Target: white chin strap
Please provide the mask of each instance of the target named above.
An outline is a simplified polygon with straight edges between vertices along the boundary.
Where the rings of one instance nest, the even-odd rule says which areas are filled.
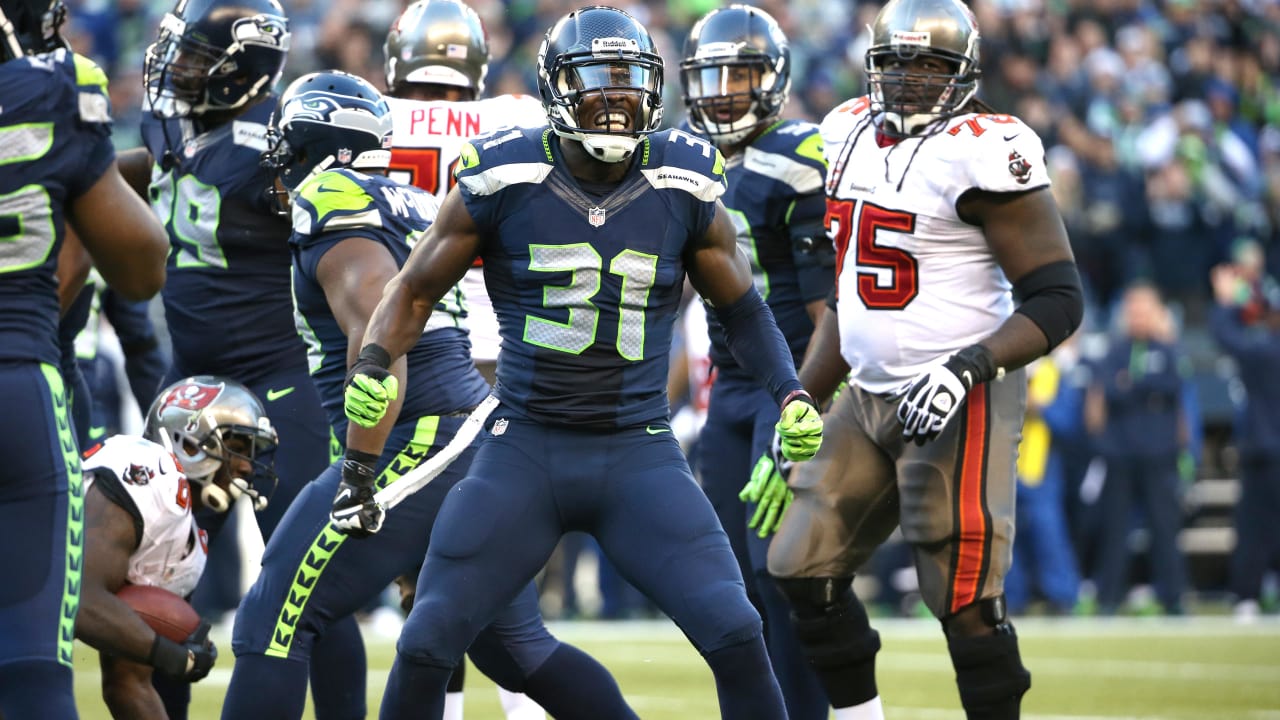
[[[707,133],[718,146],[738,144],[753,130],[760,124],[754,111],[754,109],[735,121],[726,123],[719,123],[708,121],[703,114],[703,124]]]
[[[579,140],[590,155],[598,160],[608,163],[616,163],[624,161],[630,158],[639,142],[639,138],[621,135],[574,133],[569,137]]]
[[[235,501],[243,495],[251,499],[255,513],[264,509],[268,506],[268,499],[252,489],[247,481],[238,477],[232,478],[226,490],[211,482],[202,482],[201,497],[202,503],[214,511],[220,513],[227,512]]]

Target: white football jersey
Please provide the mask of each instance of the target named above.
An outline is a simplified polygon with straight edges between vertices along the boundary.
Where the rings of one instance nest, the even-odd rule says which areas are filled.
[[[86,492],[93,483],[109,483],[117,489],[99,488],[131,514],[142,527],[142,539],[129,561],[127,579],[131,584],[157,586],[183,597],[193,592],[207,562],[207,534],[197,525],[191,509],[191,492],[188,482],[173,455],[160,445],[136,436],[119,435],[111,438],[90,453],[83,463]]]
[[[546,125],[546,115],[540,101],[530,96],[503,95],[497,97],[468,102],[424,101],[387,98],[394,119],[393,152],[388,176],[401,182],[415,185],[434,194],[442,200],[454,183],[453,173],[462,144],[469,138],[507,126],[536,127]],[[482,270],[476,266],[469,271],[459,285],[467,302],[467,327],[470,332],[473,356],[477,361],[496,360],[500,344],[497,319],[485,289]]]
[[[971,189],[999,192],[1023,191],[1049,186],[1041,140],[1033,130],[1013,116],[973,113],[956,116],[937,134],[882,143],[869,116],[870,101],[865,97],[849,100],[830,112],[820,126],[829,169],[827,181],[827,227],[837,249],[838,314],[842,355],[852,370],[850,381],[876,394],[896,390],[930,364],[990,335],[1014,310],[1010,284],[987,245],[981,229],[960,220],[955,208],[960,195]]]

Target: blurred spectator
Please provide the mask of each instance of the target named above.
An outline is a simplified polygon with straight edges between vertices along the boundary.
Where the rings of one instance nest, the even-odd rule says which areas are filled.
[[[1027,415],[1017,457],[1018,484],[1016,501],[1018,534],[1014,548],[1013,565],[1004,585],[1010,613],[1022,614],[1035,590],[1045,599],[1051,614],[1068,614],[1077,603],[1080,579],[1065,513],[1065,453],[1077,450],[1079,436],[1083,435],[1082,411],[1084,390],[1066,379],[1055,353],[1036,361],[1028,369]]]
[[[1236,263],[1213,268],[1212,282],[1216,304],[1210,325],[1221,349],[1236,360],[1245,392],[1238,410],[1235,435],[1239,450],[1242,491],[1235,510],[1236,542],[1231,563],[1230,583],[1237,602],[1237,617],[1248,618],[1258,615],[1263,576],[1269,566],[1280,566],[1280,453],[1280,378],[1273,369],[1280,363],[1280,310],[1258,297],[1256,272],[1262,261],[1253,251],[1245,254],[1249,264]]]
[[[1187,360],[1176,340],[1171,317],[1154,286],[1137,282],[1126,291],[1123,301],[1124,332],[1113,339],[1107,355],[1102,359],[1087,398],[1086,421],[1106,462],[1106,475],[1099,501],[1099,552],[1096,575],[1099,611],[1107,615],[1117,612],[1130,586],[1130,534],[1136,509],[1141,509],[1149,534],[1148,549],[1158,598],[1165,612],[1180,615],[1187,576],[1177,542],[1182,518],[1179,457],[1189,444],[1190,433],[1183,407],[1183,394],[1189,371]]]

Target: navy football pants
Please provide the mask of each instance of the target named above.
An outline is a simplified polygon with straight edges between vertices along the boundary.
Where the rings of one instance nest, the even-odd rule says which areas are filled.
[[[703,489],[720,519],[743,574],[749,597],[764,619],[765,637],[771,663],[781,688],[791,720],[827,720],[829,707],[825,692],[809,666],[790,619],[790,605],[766,570],[769,538],[762,538],[747,525],[757,506],[742,502],[737,496],[749,479],[755,463],[768,450],[779,415],[777,403],[768,392],[753,381],[721,375],[712,387],[707,419],[699,438],[699,474]]]
[[[30,362],[0,361],[0,397],[4,398],[6,412],[0,415],[0,452],[6,460],[0,474],[0,542],[9,550],[5,563],[5,581],[0,584],[0,716],[14,719],[39,717],[60,720],[76,717],[72,684],[72,652],[75,620],[79,602],[83,536],[83,499],[79,455],[71,424],[61,372],[53,365]]]

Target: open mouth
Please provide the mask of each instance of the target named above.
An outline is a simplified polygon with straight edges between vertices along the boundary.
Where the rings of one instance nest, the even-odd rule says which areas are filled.
[[[632,125],[631,117],[627,113],[620,111],[614,110],[607,112],[601,111],[596,114],[593,119],[595,126],[601,130],[612,132],[625,132],[630,130]]]

